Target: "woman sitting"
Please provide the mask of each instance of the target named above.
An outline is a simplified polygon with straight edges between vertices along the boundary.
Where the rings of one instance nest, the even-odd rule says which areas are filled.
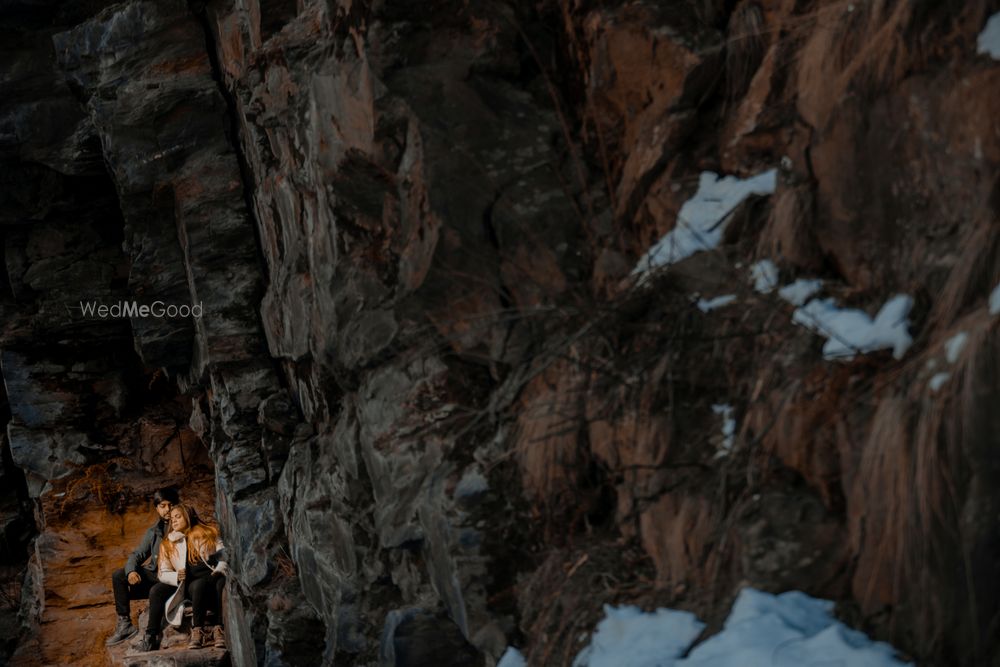
[[[222,624],[221,597],[228,566],[222,558],[224,546],[216,528],[200,520],[193,507],[179,505],[172,508],[170,516],[170,532],[160,546],[158,578],[164,584],[178,587],[165,604],[166,619],[171,625],[181,626],[184,600],[190,598],[192,605],[192,628],[187,648],[200,648],[210,642],[216,648],[226,648]],[[209,612],[213,612],[216,625],[210,628],[205,622]]]

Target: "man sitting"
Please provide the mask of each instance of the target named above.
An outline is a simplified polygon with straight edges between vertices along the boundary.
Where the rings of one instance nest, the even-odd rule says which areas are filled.
[[[157,574],[157,560],[161,541],[169,530],[169,517],[171,509],[180,502],[178,491],[170,486],[156,491],[152,497],[158,519],[146,532],[140,544],[130,555],[124,568],[116,570],[112,576],[112,584],[118,621],[114,631],[107,641],[106,645],[114,645],[126,640],[135,635],[139,630],[131,621],[130,600],[148,599],[151,587],[158,583]]]

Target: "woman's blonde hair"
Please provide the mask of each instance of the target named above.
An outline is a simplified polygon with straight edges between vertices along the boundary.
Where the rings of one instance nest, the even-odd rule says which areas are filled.
[[[196,563],[206,544],[211,550],[219,538],[219,532],[216,527],[200,519],[194,507],[182,504],[173,506],[171,512],[180,511],[186,519],[188,527],[184,532],[188,542],[187,555],[187,562],[191,564]],[[176,554],[176,548],[171,540],[165,538],[160,545],[160,559],[168,558],[172,559]]]

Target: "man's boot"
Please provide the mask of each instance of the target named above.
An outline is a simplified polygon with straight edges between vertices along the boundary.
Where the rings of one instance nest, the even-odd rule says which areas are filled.
[[[192,627],[188,641],[187,648],[192,649],[198,649],[203,647],[203,631],[201,627]]]
[[[138,652],[146,652],[159,650],[162,636],[158,634],[146,633],[144,637],[134,649]]]
[[[107,646],[115,645],[132,637],[138,632],[138,628],[132,624],[131,619],[126,616],[120,616],[113,633],[106,641]]]

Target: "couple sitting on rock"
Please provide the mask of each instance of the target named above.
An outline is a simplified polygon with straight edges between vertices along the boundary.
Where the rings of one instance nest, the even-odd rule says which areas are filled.
[[[159,650],[164,620],[175,627],[182,624],[185,600],[190,600],[192,608],[192,625],[188,648],[199,648],[210,645],[220,649],[226,646],[222,625],[221,600],[227,566],[223,559],[223,547],[217,528],[201,521],[192,507],[180,504],[178,492],[172,488],[163,488],[154,493],[153,500],[159,520],[149,528],[137,549],[130,555],[124,568],[114,572],[112,578],[118,623],[107,644],[117,644],[135,635],[139,631],[130,619],[130,600],[149,598],[148,621],[144,638],[137,647],[139,651]],[[209,613],[213,613],[215,625],[210,627],[205,624]]]

